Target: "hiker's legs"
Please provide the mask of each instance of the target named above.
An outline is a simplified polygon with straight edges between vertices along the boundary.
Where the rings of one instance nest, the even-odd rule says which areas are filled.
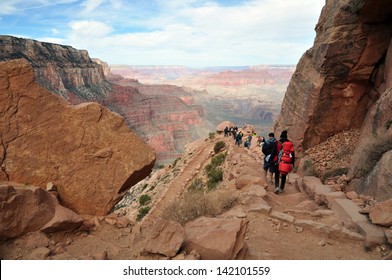
[[[283,191],[285,186],[286,180],[287,175],[283,175],[282,173],[282,178],[280,188],[281,193]]]
[[[279,188],[279,175],[280,175],[278,170],[274,172],[275,176],[275,190],[278,190]],[[271,175],[272,177],[272,174]]]

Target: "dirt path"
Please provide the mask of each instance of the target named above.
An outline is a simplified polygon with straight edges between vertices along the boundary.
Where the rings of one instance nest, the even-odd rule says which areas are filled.
[[[308,220],[325,225],[326,227],[319,230],[302,226],[296,226],[290,222],[286,222],[272,217],[266,214],[248,211],[246,217],[249,221],[247,238],[248,252],[245,259],[314,259],[318,260],[331,259],[380,259],[380,253],[376,250],[370,251],[364,250],[363,241],[353,240],[342,236],[330,230],[335,225],[340,225],[339,219],[324,206],[319,206],[304,193],[300,193],[288,179],[286,184],[284,193],[274,194],[274,185],[269,185],[266,189],[268,194],[264,198],[268,205],[272,207],[271,211],[275,211],[288,214],[296,219]],[[234,153],[240,154],[243,160],[250,168],[258,170],[262,175],[262,155],[259,147],[252,146],[250,150],[240,147],[234,146]],[[236,206],[237,211],[244,211],[245,206],[241,205]],[[322,215],[317,214],[323,211],[328,214]],[[263,178],[264,185],[268,183]],[[229,142],[233,147],[234,143]]]
[[[341,223],[334,213],[323,206],[319,206],[305,194],[298,191],[288,180],[284,193],[277,195],[273,193],[273,186],[269,185],[266,189],[266,195],[258,202],[268,205],[272,208],[270,214],[252,210],[252,205],[245,205],[238,203],[231,209],[220,216],[237,218],[241,216],[249,221],[247,233],[245,238],[248,250],[245,255],[245,259],[271,259],[281,260],[286,259],[303,260],[308,259],[321,260],[326,259],[330,260],[381,259],[382,253],[379,248],[374,250],[366,251],[363,246],[363,241],[354,239],[341,233],[337,228]],[[141,253],[143,248],[143,239],[135,240],[134,233],[141,224],[150,225],[161,215],[165,205],[176,200],[192,181],[194,177],[199,175],[203,171],[203,167],[210,159],[214,144],[210,141],[201,141],[186,159],[181,167],[182,171],[169,184],[142,223],[138,223],[135,227],[118,228],[105,219],[100,219],[100,225],[89,231],[84,232],[55,234],[46,236],[42,233],[33,233],[6,243],[0,247],[0,254],[3,259],[111,259],[115,260],[126,259],[161,259],[166,257]],[[254,171],[259,177],[263,178],[262,161],[263,157],[260,150],[254,143],[251,149],[235,146],[232,139],[218,136],[215,141],[225,141],[228,154],[225,165],[227,169],[226,174],[222,183],[223,188],[233,187],[231,175],[236,172],[240,172],[246,168]],[[273,212],[289,215],[297,220],[302,220],[323,225],[319,227],[300,225],[274,217]],[[240,190],[233,188],[239,194],[248,192],[247,186]],[[263,179],[262,185],[268,185]]]

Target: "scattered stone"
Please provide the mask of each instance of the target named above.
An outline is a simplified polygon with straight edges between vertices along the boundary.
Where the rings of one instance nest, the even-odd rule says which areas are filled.
[[[44,260],[48,257],[51,252],[51,250],[45,247],[41,247],[32,251],[32,252],[28,258],[26,259],[35,260]]]
[[[234,260],[244,246],[245,233],[246,233],[248,222],[243,219],[227,219],[202,217],[191,222],[186,225],[186,238],[183,246],[188,253],[196,249],[203,260],[226,260],[230,259]]]
[[[354,191],[349,191],[347,192],[346,193],[346,197],[352,200],[354,199],[358,199],[359,198],[358,194]]]
[[[391,199],[378,203],[373,207],[372,207],[370,211],[369,216],[372,222],[372,223],[383,226],[387,226],[387,227],[392,225],[392,197]]]
[[[294,223],[295,217],[287,214],[272,210],[270,214],[271,217],[274,218],[290,223]]]
[[[321,240],[318,244],[319,246],[324,247],[327,243],[325,240]]]
[[[163,220],[159,220],[155,222],[155,223],[149,235],[146,240],[146,244],[144,250],[150,253],[156,253],[164,255],[168,257],[174,257],[177,253],[181,246],[185,238],[185,231],[183,227],[179,223],[172,221]]]

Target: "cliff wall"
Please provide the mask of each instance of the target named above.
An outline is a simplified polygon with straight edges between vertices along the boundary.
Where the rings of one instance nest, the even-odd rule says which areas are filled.
[[[11,36],[0,36],[0,61],[5,61],[13,59],[23,58],[30,62],[36,74],[37,82],[47,89],[56,93],[65,98],[72,93],[86,100],[105,98],[111,89],[110,83],[106,81],[102,67],[90,58],[87,51],[77,50],[69,46],[40,42],[35,40],[19,38]]]
[[[391,148],[391,130],[385,125],[392,119],[391,100],[391,59],[392,9],[389,0],[346,0],[342,1],[332,0],[327,0],[316,28],[317,35],[314,42],[314,46],[303,55],[291,80],[284,98],[280,115],[274,127],[278,134],[282,129],[287,129],[299,152],[316,145],[337,133],[352,129],[361,129],[362,133],[356,150],[354,154],[349,174],[353,178],[352,185],[363,193],[375,193],[369,189],[374,188],[366,178],[375,171],[374,167]],[[392,184],[390,179],[387,187],[390,197],[392,197]],[[378,199],[385,199],[384,195],[378,194]]]

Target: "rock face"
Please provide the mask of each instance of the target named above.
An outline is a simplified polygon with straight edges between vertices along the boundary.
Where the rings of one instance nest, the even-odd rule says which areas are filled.
[[[372,188],[380,189],[380,185],[370,185],[368,179],[372,172],[374,167],[381,159],[384,153],[392,149],[392,131],[387,124],[392,121],[392,112],[391,108],[392,100],[392,49],[391,38],[392,30],[390,0],[362,0],[358,1],[350,0],[340,1],[328,0],[322,12],[316,28],[317,35],[313,47],[303,55],[291,80],[283,102],[280,115],[273,129],[278,133],[284,129],[288,129],[290,137],[294,142],[298,153],[318,144],[333,135],[346,130],[361,128],[362,132],[352,160],[349,175],[353,178],[352,185],[358,193],[376,193]],[[390,180],[384,188],[390,189],[387,196],[379,196],[378,199],[386,199],[391,196],[392,185]],[[382,163],[391,165],[391,161],[384,158]]]
[[[80,214],[102,215],[107,214],[129,188],[149,174],[155,162],[155,152],[148,146],[128,128],[122,117],[95,103],[84,103],[77,106],[72,106],[62,98],[49,92],[37,84],[32,66],[24,58],[7,62],[0,62],[0,114],[1,141],[0,162],[1,166],[0,180],[20,182],[45,187],[48,182],[53,182],[57,188],[62,204]]]
[[[110,84],[105,80],[103,68],[92,60],[90,58],[87,51],[77,50],[69,46],[41,42],[33,40],[13,37],[11,36],[0,36],[0,61],[3,61],[20,58],[24,58],[28,60],[33,67],[36,74],[37,82],[47,89],[67,98],[68,94],[72,93],[87,100],[94,98],[97,99],[105,97],[111,89]]]

